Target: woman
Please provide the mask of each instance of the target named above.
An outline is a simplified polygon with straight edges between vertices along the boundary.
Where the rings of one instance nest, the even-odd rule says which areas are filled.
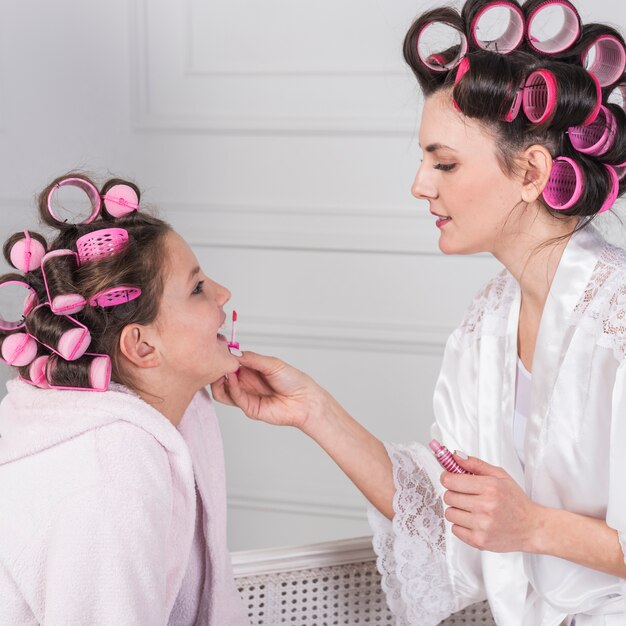
[[[575,621],[577,626],[626,625],[626,453],[626,252],[607,243],[589,222],[624,192],[617,173],[626,161],[626,113],[606,99],[623,72],[623,64],[612,84],[600,89],[597,78],[581,66],[581,54],[600,30],[624,48],[620,33],[598,25],[585,26],[579,39],[556,58],[541,52],[539,40],[528,40],[506,56],[483,48],[476,36],[474,18],[491,3],[468,1],[461,16],[452,9],[437,9],[419,17],[406,36],[405,54],[426,96],[419,141],[425,155],[412,187],[413,196],[427,201],[440,231],[439,247],[446,254],[492,253],[505,268],[477,294],[463,321],[448,340],[434,398],[433,436],[458,453],[453,457],[468,474],[443,473],[424,444],[384,444],[364,429],[326,392],[304,374],[275,359],[244,352],[240,374],[213,384],[214,398],[240,407],[250,418],[297,427],[321,445],[371,502],[370,518],[384,589],[398,624],[433,625],[463,607],[487,598],[499,626],[554,626]],[[419,53],[419,37],[430,22],[447,23],[466,37],[460,45],[428,56]],[[534,0],[521,7],[501,2],[528,25],[542,3]],[[595,125],[604,137],[600,146],[584,152],[577,136],[594,143],[585,133]],[[471,49],[462,61],[465,41]],[[571,4],[560,2],[573,15]]]
[[[239,626],[248,623],[235,586],[226,541],[226,509],[222,444],[216,416],[204,387],[239,367],[220,331],[230,292],[204,275],[190,247],[168,224],[140,210],[138,187],[126,181],[111,180],[100,190],[82,174],[68,174],[52,182],[40,195],[40,216],[59,234],[50,244],[39,234],[26,231],[14,235],[5,244],[5,258],[21,273],[0,277],[0,288],[21,284],[27,295],[23,320],[2,320],[2,359],[19,370],[19,379],[10,381],[0,408],[0,599],[0,624],[149,624]],[[83,190],[89,203],[89,215],[82,223],[72,224],[59,215],[58,195],[69,188]]]

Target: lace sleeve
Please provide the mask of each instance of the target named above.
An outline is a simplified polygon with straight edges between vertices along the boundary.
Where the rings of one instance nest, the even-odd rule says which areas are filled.
[[[386,443],[388,453],[393,465],[396,492],[394,498],[394,517],[392,523],[371,505],[368,510],[368,518],[374,534],[373,546],[377,556],[377,565],[382,577],[382,584],[389,607],[396,619],[396,626],[434,626],[438,624],[455,610],[455,599],[446,561],[446,543],[444,509],[441,493],[433,484],[426,469],[430,461],[430,453],[422,446],[418,444],[410,448]]]

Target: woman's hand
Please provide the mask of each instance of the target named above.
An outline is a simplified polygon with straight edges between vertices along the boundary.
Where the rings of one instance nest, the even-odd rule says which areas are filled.
[[[473,457],[465,459],[456,452],[454,458],[469,474],[457,474],[444,472],[441,478],[441,483],[447,490],[444,496],[444,501],[448,506],[444,517],[453,524],[452,529],[453,534],[466,543],[479,549],[495,552],[509,552],[514,551],[535,552],[537,531],[539,530],[544,508],[531,501],[522,489],[505,470]]]
[[[290,425],[303,429],[310,418],[315,418],[321,413],[331,396],[307,375],[276,358],[261,355],[246,351],[239,360],[241,367],[237,374],[229,374],[227,378],[222,378],[211,386],[213,396],[217,401],[239,407],[248,417],[277,425]]]

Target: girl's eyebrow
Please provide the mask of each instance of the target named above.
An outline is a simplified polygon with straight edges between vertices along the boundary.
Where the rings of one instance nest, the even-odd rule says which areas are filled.
[[[192,282],[190,281],[200,272],[200,268],[199,266],[195,266],[191,271],[189,275],[188,282]]]

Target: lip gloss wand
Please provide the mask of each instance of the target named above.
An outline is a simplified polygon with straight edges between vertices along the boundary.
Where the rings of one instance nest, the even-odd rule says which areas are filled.
[[[242,353],[240,349],[240,345],[238,341],[236,341],[236,332],[237,312],[233,309],[232,317],[232,321],[231,338],[228,344],[229,351],[235,356],[242,356]]]
[[[437,440],[434,439],[430,441],[429,445],[440,465],[448,472],[460,474],[467,474],[468,472],[461,467],[455,460],[451,452]]]

